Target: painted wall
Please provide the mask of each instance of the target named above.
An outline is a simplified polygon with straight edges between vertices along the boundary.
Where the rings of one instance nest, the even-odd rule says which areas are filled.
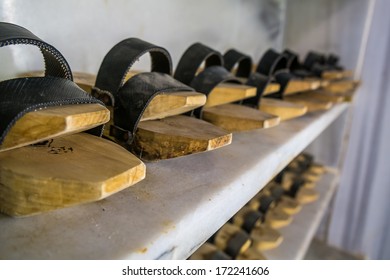
[[[211,1],[203,0],[194,1],[168,0],[155,1],[151,0],[73,0],[61,1],[45,0],[39,1],[17,0],[1,0],[0,5],[0,20],[18,24],[29,29],[39,37],[53,45],[61,51],[68,61],[73,71],[84,71],[96,74],[104,56],[113,45],[126,38],[137,37],[164,47],[171,53],[175,67],[184,50],[193,43],[199,41],[222,52],[229,48],[234,47],[253,56],[257,60],[267,48],[280,46],[283,38],[284,14],[285,1],[269,0],[264,1],[250,0],[215,0]],[[15,72],[36,69],[42,69],[43,65],[40,59],[39,52],[33,47],[1,48],[0,58],[8,67],[0,69],[0,78],[12,77]],[[147,67],[146,60],[138,66],[143,69]]]

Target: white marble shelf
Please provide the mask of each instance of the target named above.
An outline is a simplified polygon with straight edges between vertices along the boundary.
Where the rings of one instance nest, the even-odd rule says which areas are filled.
[[[185,259],[248,201],[275,175],[280,171],[342,113],[348,108],[348,104],[338,104],[329,111],[307,115],[298,119],[288,121],[274,128],[234,134],[233,142],[230,146],[207,153],[147,164],[147,178],[135,186],[101,201],[30,217],[14,219],[0,214],[0,259]]]
[[[338,174],[336,170],[334,170],[325,174],[319,182],[316,188],[319,194],[319,199],[313,203],[304,206],[301,211],[294,218],[291,224],[288,226],[279,230],[279,232],[283,235],[284,239],[281,245],[275,249],[263,252],[266,257],[271,260],[296,260],[303,259],[314,236],[320,224],[322,219],[326,212],[329,204],[336,189],[338,178]]]

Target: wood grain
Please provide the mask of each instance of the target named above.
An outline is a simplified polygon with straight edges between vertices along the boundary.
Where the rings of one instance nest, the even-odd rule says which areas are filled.
[[[99,125],[101,125],[109,121],[110,113],[105,107],[99,104],[79,104],[75,105],[68,105],[52,107],[47,108],[27,113],[17,121],[8,133],[0,147],[0,151],[4,151],[24,146],[57,137],[72,134],[90,129]]]
[[[336,80],[345,78],[349,78],[353,76],[353,71],[351,70],[331,70],[329,71],[324,71],[322,74],[321,78],[329,80]]]
[[[211,107],[219,105],[226,104],[245,99],[251,97],[256,96],[257,89],[255,87],[237,84],[231,83],[221,83],[213,89],[210,93],[207,98],[207,103],[206,101],[205,107]]]
[[[250,234],[251,237],[253,241],[252,247],[253,247],[258,250],[263,251],[272,249],[276,248],[280,245],[283,240],[283,236],[276,230],[266,225],[261,225],[252,230]]]
[[[320,80],[308,79],[293,79],[288,82],[288,83],[284,91],[284,95],[289,95],[294,94],[300,92],[312,90],[319,88],[321,84]]]
[[[173,158],[201,152],[210,151],[230,144],[232,140],[232,134],[225,131],[207,122],[191,117],[181,115],[166,118],[159,120],[140,122],[136,134],[133,145],[134,152],[142,159],[152,161]]]
[[[332,94],[324,90],[315,90],[317,91],[312,91],[304,92],[296,94],[299,98],[308,99],[313,98],[322,102],[340,103],[344,101],[345,98],[343,96],[339,95]]]
[[[284,100],[288,102],[294,103],[300,105],[306,106],[308,110],[308,112],[313,112],[327,110],[331,108],[333,104],[332,102],[324,101],[319,100],[309,96],[307,97],[299,95],[291,95],[293,96],[288,96],[284,97]]]
[[[195,92],[168,92],[155,96],[148,105],[142,115],[141,121],[160,119],[167,117],[181,114],[185,113],[202,106],[206,103],[206,96],[203,94]]]
[[[291,119],[296,118],[303,115],[308,111],[307,106],[306,106],[299,104],[288,102],[283,100],[268,98],[262,98],[259,106],[259,110],[273,115],[278,116],[280,117],[280,121],[283,121]]]
[[[227,104],[209,108],[204,108],[203,111],[202,118],[207,121],[228,131],[234,132],[241,131],[246,131],[256,129],[273,127],[279,124],[280,120],[278,116],[273,115],[260,111],[256,109],[236,104]]]
[[[84,133],[57,138],[45,144],[25,147],[0,153],[0,211],[12,216],[21,216],[32,215],[56,209],[100,200],[137,183],[145,177],[145,165],[133,155],[121,147],[112,142]]]

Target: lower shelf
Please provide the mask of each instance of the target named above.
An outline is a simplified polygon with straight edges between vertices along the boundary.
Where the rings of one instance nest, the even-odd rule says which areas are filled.
[[[0,215],[0,259],[186,259],[219,228],[270,181],[280,171],[348,108],[348,104],[339,104],[327,111],[308,114],[300,118],[287,121],[276,127],[234,134],[233,143],[226,147],[207,153],[147,164],[147,174],[145,180],[104,200],[35,216],[17,219]]]
[[[275,249],[263,252],[267,259],[274,260],[290,260],[303,259],[316,232],[322,219],[328,208],[328,206],[336,189],[338,178],[338,174],[336,170],[330,169],[317,184],[316,189],[319,194],[319,199],[313,203],[303,206],[301,212],[296,215],[290,225],[284,228],[277,230],[283,235],[284,239],[280,246]]]

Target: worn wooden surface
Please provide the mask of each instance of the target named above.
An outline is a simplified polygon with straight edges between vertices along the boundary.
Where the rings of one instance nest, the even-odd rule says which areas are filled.
[[[320,80],[308,79],[293,79],[288,82],[288,83],[284,91],[284,95],[289,95],[304,91],[313,90],[319,88],[321,84]]]
[[[99,104],[78,104],[76,105],[70,105],[51,107],[44,109],[27,113],[17,121],[7,134],[0,148],[0,151],[3,151],[24,146],[46,140],[57,137],[84,131],[105,123],[109,121],[110,113],[105,107]]]
[[[12,216],[22,216],[36,214],[52,210],[99,200],[109,196],[142,180],[145,176],[145,165],[133,155],[121,147],[112,142],[84,133],[79,133],[74,135],[56,138],[46,144],[24,147],[0,153],[0,211]]]
[[[353,76],[353,71],[351,70],[331,70],[329,71],[324,71],[322,74],[321,78],[329,80],[336,80],[345,78],[349,78]]]
[[[306,106],[308,110],[308,112],[312,112],[326,110],[330,109],[332,107],[333,103],[328,101],[323,101],[310,96],[292,95],[284,97],[284,100],[288,102],[294,103],[300,105]]]
[[[252,238],[253,242],[252,246],[256,249],[262,251],[273,249],[279,246],[283,240],[283,236],[276,230],[266,225],[261,225],[252,230],[250,234],[251,238]]]
[[[160,120],[144,121],[139,123],[133,144],[133,149],[136,155],[143,159],[151,161],[178,157],[196,153],[210,151],[230,144],[232,140],[232,134],[207,122],[188,116],[180,115],[166,118]]]
[[[219,105],[226,104],[245,99],[251,97],[256,96],[256,91],[257,91],[255,87],[237,84],[231,83],[222,83],[217,86],[209,93],[205,107],[211,107]]]
[[[278,116],[273,115],[260,111],[256,109],[236,104],[227,104],[221,105],[215,107],[205,108],[203,110],[202,118],[207,121],[228,131],[234,132],[241,131],[246,131],[256,129],[273,127],[279,124],[280,120]]]
[[[264,254],[268,259],[281,260],[285,260],[302,259],[304,256],[313,238],[314,237],[321,222],[328,209],[328,206],[332,198],[337,186],[338,178],[336,174],[326,172],[317,186],[317,190],[319,194],[319,199],[313,203],[305,205],[300,213],[295,216],[293,221],[289,226],[279,230],[282,235],[283,235],[284,239],[280,246],[272,250],[265,251]]]
[[[324,102],[339,103],[343,102],[345,98],[344,97],[340,95],[332,94],[325,90],[316,90],[314,91],[310,91],[299,93],[296,94],[297,98],[308,99],[313,98],[316,100],[318,100]]]
[[[270,98],[262,98],[260,102],[259,109],[260,111],[268,113],[280,117],[280,121],[283,121],[299,117],[305,114],[306,114],[307,110],[308,110],[307,106],[290,102],[289,102],[282,100]]]
[[[160,119],[171,116],[182,114],[202,106],[206,103],[206,96],[203,94],[195,92],[166,92],[168,93],[161,94],[154,97],[148,105],[142,115],[141,121]]]
[[[285,213],[282,208],[278,206],[276,206],[276,207],[267,211],[265,220],[265,224],[269,226],[274,229],[279,229],[289,225],[293,219],[292,215]]]

